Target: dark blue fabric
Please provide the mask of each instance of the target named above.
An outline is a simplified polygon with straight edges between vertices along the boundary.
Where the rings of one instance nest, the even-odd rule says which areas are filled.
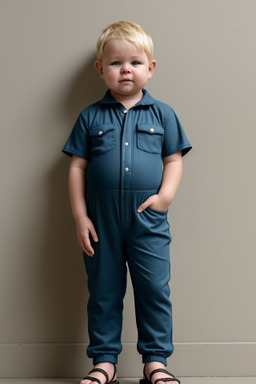
[[[90,161],[88,176],[90,183],[97,187],[108,189],[151,189],[160,188],[162,172],[162,158],[180,151],[184,155],[190,150],[191,146],[179,121],[173,109],[166,104],[156,100],[144,89],[144,98],[126,113],[123,105],[115,101],[108,90],[102,100],[88,107],[81,112],[62,151],[70,156],[74,154]],[[121,179],[125,168],[129,168],[124,181]]]
[[[169,224],[167,220],[167,211],[162,212],[149,208],[141,213],[137,213],[137,207],[150,196],[156,193],[156,190],[141,191],[126,191],[124,195],[120,195],[119,191],[95,189],[88,186],[87,193],[88,214],[94,223],[99,237],[99,242],[93,244],[95,252],[94,257],[90,257],[84,253],[84,259],[88,277],[88,288],[90,295],[88,303],[88,324],[90,343],[86,354],[94,359],[94,364],[105,356],[118,356],[122,349],[121,339],[123,300],[126,290],[126,274],[128,265],[134,291],[134,296],[136,319],[138,330],[138,342],[137,347],[144,361],[150,361],[154,355],[154,359],[166,363],[166,358],[173,353],[172,330],[172,306],[169,297],[170,264],[169,245],[172,239],[169,230]],[[109,357],[105,357],[106,361],[110,361]]]
[[[88,160],[86,198],[88,214],[94,224],[100,242],[93,244],[95,252],[93,259],[84,253],[85,264],[88,276],[88,285],[90,296],[88,303],[88,323],[90,343],[86,354],[94,359],[94,364],[101,361],[115,361],[122,348],[121,339],[123,299],[126,289],[126,269],[129,268],[134,291],[136,317],[138,329],[138,351],[143,357],[143,361],[160,361],[166,364],[166,359],[173,352],[172,333],[172,317],[171,302],[169,298],[170,263],[169,246],[171,239],[167,217],[167,212],[162,212],[149,208],[139,214],[136,209],[151,195],[157,193],[161,185],[163,165],[162,158],[181,151],[183,156],[190,150],[191,146],[175,113],[168,105],[154,99],[147,91],[143,90],[144,98],[128,111],[107,92],[102,100],[88,107],[81,112],[63,149],[64,153],[70,156],[74,154]]]

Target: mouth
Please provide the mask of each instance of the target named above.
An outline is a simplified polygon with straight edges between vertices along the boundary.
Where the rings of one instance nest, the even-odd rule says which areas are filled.
[[[129,79],[128,79],[123,79],[118,82],[123,83],[128,83],[133,81]]]

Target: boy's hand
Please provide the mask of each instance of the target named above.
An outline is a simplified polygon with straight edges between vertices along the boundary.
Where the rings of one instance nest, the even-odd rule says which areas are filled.
[[[99,240],[94,226],[92,222],[89,218],[89,217],[85,216],[76,220],[76,224],[78,241],[80,246],[87,255],[93,257],[94,253],[95,253],[94,250],[91,245],[91,242],[89,236],[90,233],[94,242],[98,242]]]
[[[157,194],[150,196],[145,202],[138,207],[137,212],[140,213],[144,211],[145,209],[149,207],[156,210],[161,211],[165,211],[167,210],[169,205],[166,204],[161,197]]]
[[[181,151],[178,152],[163,158],[163,174],[161,186],[157,194],[150,196],[144,203],[140,205],[137,211],[139,213],[143,212],[146,208],[150,207],[153,209],[160,211],[166,211],[173,200],[181,180],[182,172],[182,155]]]

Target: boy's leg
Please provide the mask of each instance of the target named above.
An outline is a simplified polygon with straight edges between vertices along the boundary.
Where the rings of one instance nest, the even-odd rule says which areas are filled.
[[[169,298],[170,292],[169,284],[170,276],[170,263],[169,246],[171,239],[166,212],[159,212],[149,208],[139,214],[136,212],[132,229],[132,235],[127,242],[126,248],[127,254],[127,259],[134,291],[136,317],[138,329],[138,351],[143,357],[143,363],[154,361],[167,365],[166,358],[171,355],[173,351],[172,334],[172,306]]]
[[[123,300],[126,289],[126,262],[123,256],[123,248],[118,217],[118,207],[116,203],[115,195],[110,191],[97,192],[93,191],[89,196],[88,212],[95,226],[99,238],[99,242],[92,244],[95,251],[94,257],[89,257],[84,252],[84,257],[88,278],[88,288],[90,296],[88,302],[87,308],[88,312],[88,327],[90,343],[87,349],[87,353],[88,357],[93,358],[93,365],[105,362],[117,363],[117,357],[122,349],[121,340],[122,320]]]
[[[95,254],[93,258],[84,255],[88,279],[88,288],[90,295],[87,306],[88,318],[88,328],[90,343],[87,349],[87,353],[88,357],[93,358],[93,365],[103,362],[108,362],[117,363],[117,355],[122,351],[121,340],[122,320],[123,300],[126,289],[126,267],[124,262],[120,262],[119,258],[123,258],[116,246],[110,250],[106,245],[101,248],[103,238],[101,233],[101,243],[95,247]],[[109,254],[115,257],[110,260]]]

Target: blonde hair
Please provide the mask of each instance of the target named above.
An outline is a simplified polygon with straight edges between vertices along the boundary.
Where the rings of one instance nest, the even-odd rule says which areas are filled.
[[[105,44],[110,40],[116,38],[124,38],[131,42],[137,47],[144,50],[150,63],[153,59],[154,50],[152,38],[144,28],[139,25],[132,22],[126,21],[120,21],[115,23],[108,25],[102,32],[98,39],[97,44],[97,60],[102,61],[103,57],[103,52]]]

